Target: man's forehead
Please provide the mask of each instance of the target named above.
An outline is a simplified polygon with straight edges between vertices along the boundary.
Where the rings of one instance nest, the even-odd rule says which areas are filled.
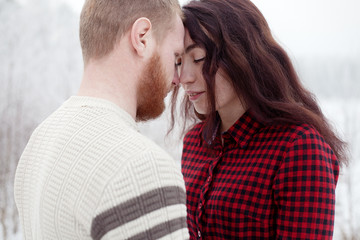
[[[178,36],[183,38],[185,33],[184,26],[182,21],[180,17],[180,16],[177,15],[175,20],[173,21],[175,22],[173,26],[174,31],[178,34]]]
[[[175,43],[179,49],[180,52],[180,50],[182,51],[178,54],[182,54],[184,47],[184,43],[185,31],[182,20],[181,19],[178,15],[176,21],[174,25],[175,30],[173,33],[174,37],[173,41],[175,41]]]

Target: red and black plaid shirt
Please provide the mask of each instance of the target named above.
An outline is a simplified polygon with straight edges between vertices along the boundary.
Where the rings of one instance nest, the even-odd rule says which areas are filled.
[[[332,239],[334,222],[335,204],[335,189],[339,172],[339,166],[335,155],[329,146],[315,129],[306,124],[296,125],[264,126],[255,120],[251,113],[247,112],[226,132],[222,134],[224,141],[223,146],[219,137],[215,138],[210,150],[206,142],[202,140],[202,123],[197,124],[185,137],[182,160],[182,171],[185,180],[187,193],[188,225],[191,239],[322,239]]]

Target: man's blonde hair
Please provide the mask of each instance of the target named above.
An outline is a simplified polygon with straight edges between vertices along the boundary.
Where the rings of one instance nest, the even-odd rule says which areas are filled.
[[[117,40],[121,38],[130,28],[135,21],[141,17],[147,17],[152,23],[152,28],[155,34],[157,40],[162,39],[164,35],[170,28],[176,13],[181,16],[181,9],[177,0],[86,0],[81,13],[80,22],[80,40],[85,64],[91,58],[100,58],[112,51]]]

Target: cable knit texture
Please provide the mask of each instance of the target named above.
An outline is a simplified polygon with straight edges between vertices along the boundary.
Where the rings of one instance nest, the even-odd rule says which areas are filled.
[[[15,176],[15,198],[25,239],[29,240],[76,239],[189,239],[186,223],[185,188],[182,176],[174,160],[152,141],[138,133],[135,121],[129,114],[114,104],[105,100],[87,97],[74,96],[69,99],[34,131],[20,159]]]

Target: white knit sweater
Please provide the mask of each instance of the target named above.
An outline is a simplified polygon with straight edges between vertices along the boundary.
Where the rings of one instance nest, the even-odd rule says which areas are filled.
[[[182,176],[173,159],[154,143],[138,133],[134,119],[126,112],[113,103],[100,99],[76,96],[69,99],[34,131],[23,153],[18,165],[15,178],[15,198],[25,239],[30,240],[87,239],[189,239],[186,221],[185,188]]]

